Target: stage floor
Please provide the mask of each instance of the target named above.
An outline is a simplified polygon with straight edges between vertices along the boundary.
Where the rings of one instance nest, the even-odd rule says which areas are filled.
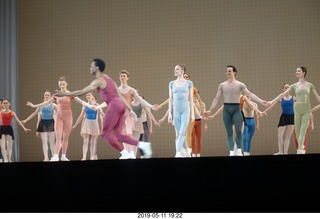
[[[226,157],[174,158],[159,158],[128,160],[110,160],[55,162],[32,162],[0,163],[0,184],[1,212],[142,212],[204,212],[208,213],[225,212],[320,212],[320,208],[317,199],[320,195],[320,179],[318,175],[320,166],[320,154],[307,154],[301,155]]]

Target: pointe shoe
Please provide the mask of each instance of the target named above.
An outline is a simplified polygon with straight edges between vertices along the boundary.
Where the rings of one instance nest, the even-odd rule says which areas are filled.
[[[151,158],[152,156],[152,152],[151,143],[149,142],[144,142],[140,141],[138,144],[138,148],[140,148],[142,150],[145,157],[146,158]]]

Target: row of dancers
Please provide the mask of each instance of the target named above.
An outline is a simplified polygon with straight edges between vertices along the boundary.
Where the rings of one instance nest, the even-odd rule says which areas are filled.
[[[313,84],[306,81],[307,67],[297,67],[296,72],[298,82],[291,85],[285,84],[284,91],[271,101],[262,100],[248,89],[245,84],[236,80],[237,68],[229,64],[226,69],[227,80],[219,84],[217,93],[213,100],[209,110],[205,110],[205,105],[201,99],[198,89],[194,87],[192,81],[186,71],[186,67],[182,64],[176,65],[174,69],[175,80],[169,82],[169,98],[160,105],[152,105],[139,95],[137,90],[128,85],[129,73],[125,70],[120,72],[121,85],[118,87],[112,78],[104,73],[106,63],[101,59],[96,58],[92,62],[90,68],[90,74],[96,78],[88,86],[72,92],[67,89],[68,84],[65,78],[59,78],[60,91],[52,95],[47,90],[44,95],[44,101],[38,104],[34,104],[28,101],[27,105],[37,109],[27,119],[20,121],[16,114],[11,110],[9,100],[4,99],[4,109],[1,113],[1,151],[5,162],[11,162],[12,144],[14,136],[11,125],[12,118],[16,119],[18,123],[26,132],[31,131],[23,125],[36,115],[38,115],[37,130],[44,145],[50,139],[52,155],[50,161],[68,161],[67,154],[69,136],[72,129],[82,122],[81,134],[84,140],[82,160],[86,160],[86,155],[89,143],[93,145],[90,149],[90,159],[97,159],[96,147],[97,139],[100,134],[113,148],[120,152],[120,159],[132,159],[136,158],[138,148],[145,158],[152,158],[152,147],[148,139],[142,139],[142,133],[148,133],[147,116],[154,125],[159,126],[168,116],[168,122],[174,125],[176,136],[175,142],[176,152],[175,157],[200,156],[201,144],[201,120],[205,121],[204,129],[206,132],[208,121],[214,118],[219,112],[223,111],[223,120],[226,131],[230,156],[239,155],[250,155],[251,140],[254,133],[255,125],[254,116],[262,117],[279,102],[282,106],[282,113],[278,127],[279,154],[286,154],[291,134],[295,133],[298,145],[297,154],[305,154],[305,147],[306,133],[312,119],[312,113],[319,109],[320,105],[311,109],[310,96],[312,92],[320,103],[320,98]],[[81,113],[75,124],[72,126],[73,121],[72,117],[71,104],[73,100],[83,105]],[[159,110],[164,104],[168,104],[168,110],[164,118],[156,122],[151,110]],[[224,105],[213,115],[210,114],[222,96]],[[97,91],[104,102],[98,105],[92,91]],[[258,108],[257,102],[268,108],[262,113]],[[78,96],[86,95],[88,101],[83,101]],[[49,161],[49,155],[44,153],[44,160]],[[44,151],[48,151],[48,146],[43,145]],[[194,148],[196,138],[199,146]],[[99,128],[98,116],[100,120],[101,132]],[[105,114],[101,109],[106,107]],[[142,111],[145,118],[141,119]],[[58,156],[62,150],[61,157]]]

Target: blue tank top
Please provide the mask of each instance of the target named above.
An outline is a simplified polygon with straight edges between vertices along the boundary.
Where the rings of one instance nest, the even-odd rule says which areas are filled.
[[[282,109],[282,113],[285,114],[294,114],[294,100],[292,96],[289,100],[284,100],[286,99],[282,98],[281,103]]]
[[[89,108],[89,107],[86,106],[85,108],[86,112],[86,119],[91,120],[96,120],[97,115],[97,111]]]
[[[53,118],[53,113],[54,109],[53,104],[50,104],[50,105],[42,107],[40,107],[41,117],[42,120],[52,120]]]

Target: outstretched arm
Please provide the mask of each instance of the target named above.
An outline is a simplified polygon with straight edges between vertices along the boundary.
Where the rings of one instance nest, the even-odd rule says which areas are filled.
[[[144,108],[148,116],[153,122],[157,127],[160,127],[160,125],[158,121],[157,122],[154,116],[151,112],[151,111],[147,109],[149,108],[144,107],[146,108]]]
[[[265,106],[266,107],[270,104],[266,101],[261,99],[253,93],[248,90],[246,86],[243,90],[243,93],[251,97],[251,99]]]
[[[108,106],[109,105],[105,102],[102,103],[98,105],[94,105],[90,107],[93,109],[98,110],[102,110],[102,108],[104,108]]]
[[[244,102],[246,102],[246,103],[249,107],[255,111],[255,113],[257,113],[259,117],[266,115],[266,114],[265,110],[264,112],[262,112],[257,108],[255,104],[252,104],[251,100],[244,95],[243,98]]]
[[[212,119],[222,112],[224,107],[224,105],[223,105],[215,112],[217,113],[212,114],[214,115],[208,116],[207,120],[211,120]]]
[[[99,87],[101,88],[107,86],[106,82],[103,79],[97,78],[91,82],[90,85],[87,86],[80,90],[72,91],[73,92],[68,92],[56,91],[58,92],[53,95],[55,96],[61,97],[64,96],[81,96],[85,94],[89,93],[95,90]]]
[[[157,106],[156,105],[152,105],[142,98],[140,96],[134,88],[131,88],[131,91],[134,97],[134,99],[140,103],[141,103],[142,107],[147,107],[154,110],[157,110]]]
[[[25,132],[31,131],[31,129],[26,128],[22,123],[17,116],[15,112],[12,111],[12,114],[13,116],[16,120],[19,125],[23,128]]]
[[[90,108],[92,105],[91,106],[88,102],[84,101],[77,97],[75,97],[74,100],[79,103],[83,106],[86,106]]]
[[[282,101],[280,100],[278,100],[276,101],[268,107],[266,108],[264,112],[266,113],[272,109]]]
[[[212,103],[208,111],[205,111],[203,115],[206,117],[208,117],[213,109],[215,108],[218,102],[220,97],[222,94],[222,90],[220,89],[222,85],[220,84],[218,88],[217,94],[216,95],[212,102]]]
[[[269,102],[271,105],[275,102],[279,100],[281,100],[281,98],[288,94],[290,94],[291,86],[292,86],[291,84],[290,88],[285,91],[277,96],[276,98]]]
[[[164,102],[157,106],[157,110],[161,109],[163,106],[169,103],[169,98],[164,101]]]
[[[36,115],[39,113],[40,109],[39,106],[34,112],[27,117],[27,119],[21,121],[22,124],[24,124],[30,120]]]
[[[52,96],[50,99],[46,101],[35,105],[33,104],[29,101],[28,100],[26,105],[32,107],[32,108],[36,108],[46,106],[54,102],[54,98]]]
[[[163,123],[163,122],[168,115],[169,114],[169,110],[167,110],[164,116],[163,115],[163,119],[162,117],[158,122],[159,124]]]

